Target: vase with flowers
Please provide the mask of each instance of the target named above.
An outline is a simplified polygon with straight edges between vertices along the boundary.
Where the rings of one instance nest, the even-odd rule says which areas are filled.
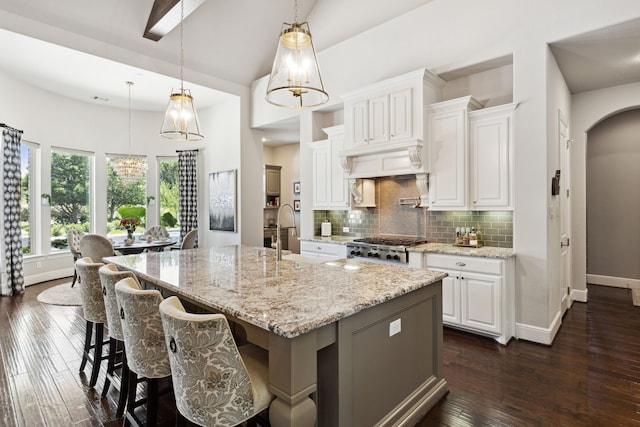
[[[135,231],[138,225],[140,225],[140,220],[136,218],[130,217],[126,217],[128,218],[123,218],[120,222],[120,227],[125,229],[127,232],[127,239],[133,240],[133,234]]]

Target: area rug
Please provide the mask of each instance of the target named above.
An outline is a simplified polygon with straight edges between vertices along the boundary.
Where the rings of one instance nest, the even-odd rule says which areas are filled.
[[[54,286],[41,292],[37,297],[38,301],[48,304],[70,306],[81,306],[81,296],[78,282],[72,289],[70,281],[59,285]]]

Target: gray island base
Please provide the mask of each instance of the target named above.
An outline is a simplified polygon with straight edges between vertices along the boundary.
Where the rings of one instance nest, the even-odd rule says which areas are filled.
[[[146,286],[159,288],[165,295],[172,294],[206,311],[222,313],[238,325],[248,341],[269,351],[269,387],[276,397],[269,409],[270,422],[275,427],[332,426],[409,426],[415,424],[447,391],[447,383],[442,377],[442,296],[441,281],[446,274],[423,269],[346,260],[311,263],[286,260],[276,261],[273,249],[239,246],[150,253],[104,258],[122,269],[133,271]]]

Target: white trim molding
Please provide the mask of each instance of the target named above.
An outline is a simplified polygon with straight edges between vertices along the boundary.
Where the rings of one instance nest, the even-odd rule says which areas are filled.
[[[516,323],[516,335],[518,339],[526,340],[545,345],[551,345],[561,325],[562,321],[559,311],[552,322],[549,328],[543,328],[536,326],[519,323]]]
[[[587,283],[592,284],[623,288],[636,289],[640,289],[640,279],[622,278],[618,277],[587,274]]]

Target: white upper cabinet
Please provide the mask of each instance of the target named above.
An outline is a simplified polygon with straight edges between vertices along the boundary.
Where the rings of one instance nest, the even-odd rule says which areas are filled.
[[[469,96],[435,104],[425,107],[427,126],[427,137],[430,163],[429,188],[430,210],[507,210],[512,209],[513,190],[512,177],[513,112],[517,103],[482,109],[480,102]]]
[[[343,148],[343,137],[344,127],[341,125],[323,129],[328,136],[328,139],[311,143],[312,151],[313,185],[312,183],[313,200],[312,209],[317,210],[342,209],[348,209],[350,206],[350,198],[349,183],[345,177],[344,171],[340,163],[340,159],[337,153]]]
[[[467,161],[468,121],[467,116],[469,111],[481,108],[482,104],[470,96],[442,102],[425,107],[425,112],[427,119],[427,136],[430,164],[429,187],[430,209],[435,210],[445,210],[466,209],[467,205]]]
[[[414,137],[413,112],[413,96],[412,98],[413,89],[409,88],[395,92],[390,95],[390,132],[389,139],[392,141],[407,139]]]
[[[513,114],[516,104],[507,105],[475,111],[469,114],[470,136],[469,142],[470,154],[470,202],[472,210],[503,209],[511,209],[513,204],[512,163],[513,149],[512,145],[513,137]]]

